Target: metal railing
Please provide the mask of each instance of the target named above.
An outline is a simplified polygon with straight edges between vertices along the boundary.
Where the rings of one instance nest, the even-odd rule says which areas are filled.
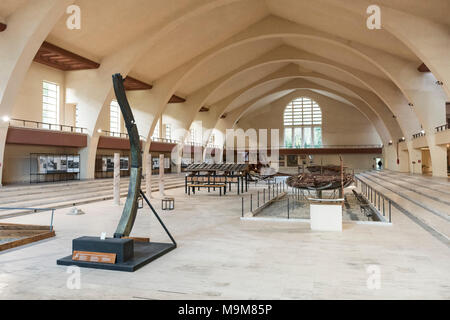
[[[253,194],[249,194],[247,197],[243,196],[241,200],[241,216],[244,217],[245,203],[245,197],[248,201],[249,212],[253,213],[257,209],[261,208],[271,201],[276,198],[288,188],[284,180],[283,182],[280,182],[272,184],[268,184],[267,188],[264,188],[261,193],[261,190],[257,190],[256,197],[255,201],[253,198]]]
[[[206,147],[209,148],[216,149],[220,149],[222,148],[218,145],[212,144],[207,144]]]
[[[174,144],[178,144],[180,143],[179,140],[163,138],[156,137],[152,137],[151,140],[151,141],[165,143]]]
[[[25,211],[25,213],[32,212],[30,213],[35,212],[33,213],[42,212],[51,211],[51,219],[49,229],[50,227],[50,231],[53,231],[53,223],[55,208],[30,208],[12,207],[0,207],[0,212],[1,210],[8,211],[14,211],[18,210]],[[1,216],[0,216],[0,217],[5,218]],[[9,213],[8,217],[10,215]]]
[[[384,144],[368,144],[366,145],[323,145],[317,146],[319,145],[303,146],[280,146],[280,149],[312,149],[331,148],[336,148],[334,149],[343,148],[356,148],[354,149],[363,148],[382,148]]]
[[[366,183],[356,176],[355,177],[355,181],[357,188],[360,182],[360,187],[361,193],[366,200],[384,217],[388,216],[389,223],[393,222],[392,221],[392,205],[393,201],[388,197],[384,195]]]
[[[422,131],[418,133],[412,135],[413,139],[417,139],[418,138],[423,137],[427,134],[426,133]]]
[[[99,130],[100,135],[112,137],[118,138],[129,139],[129,137],[128,133],[119,132],[115,132],[106,130]],[[144,136],[140,135],[140,139],[145,141],[146,139]]]
[[[18,119],[13,118],[8,121],[10,127],[18,127],[34,129],[41,129],[46,130],[66,132],[76,133],[80,133],[84,134],[88,132],[86,128],[66,125],[54,124],[42,122],[30,120]]]
[[[435,128],[437,133],[438,132],[444,131],[449,129],[449,125],[448,123],[443,125],[442,125]]]

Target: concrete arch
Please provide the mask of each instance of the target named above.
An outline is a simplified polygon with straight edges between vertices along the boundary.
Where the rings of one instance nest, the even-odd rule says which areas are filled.
[[[228,76],[226,80],[218,83],[208,95],[203,93],[204,99],[201,103],[204,103],[209,95],[220,89],[225,81],[230,81],[239,74],[246,71],[260,66],[266,64],[285,62],[307,61],[319,63],[331,66],[340,71],[348,74],[360,82],[366,83],[350,71],[340,67],[335,67],[334,65],[330,65],[328,61],[324,61],[308,54],[305,55],[302,51],[297,50],[293,50],[289,47],[285,48],[281,47],[248,64],[237,71]],[[368,99],[373,100],[373,104],[380,105],[380,114],[383,114],[382,110],[387,108],[382,101],[378,99],[374,95]],[[399,125],[396,124],[396,119],[393,119],[391,115],[388,116],[389,112],[385,111],[387,117],[384,117],[384,121],[389,124],[392,124],[392,128]],[[202,104],[193,104],[194,110],[188,109],[195,115]],[[401,138],[403,135],[400,129],[391,135],[395,138]],[[362,92],[363,90],[359,88],[352,88],[353,91],[358,90]],[[367,91],[366,96],[371,96],[370,92]],[[193,118],[192,120],[188,122],[193,122]]]
[[[201,59],[196,59],[188,69],[174,85],[173,93],[179,84],[204,63],[218,55],[220,53],[235,47],[249,42],[272,38],[295,37],[307,39],[308,38],[325,41],[331,44],[341,46],[362,57],[385,73],[394,83],[399,84],[395,77],[384,67],[380,61],[373,59],[375,55],[367,56],[367,51],[363,53],[357,48],[350,46],[346,40],[306,27],[278,18],[270,17],[251,27],[245,32],[228,41],[226,45]],[[394,110],[401,118],[412,120],[414,129],[404,130],[408,135],[414,133],[419,128],[418,121],[411,116],[412,110],[407,106],[408,101],[402,97],[401,92],[393,90],[395,97],[386,97],[384,94],[379,96],[388,105],[396,105],[399,107]],[[379,94],[381,90],[375,91]],[[378,89],[381,89],[378,83]],[[273,27],[274,23],[277,28]]]
[[[34,57],[40,46],[59,19],[64,13],[67,6],[74,2],[74,0],[41,0],[28,2],[20,8],[8,18],[8,28],[0,35],[0,65],[2,72],[0,75],[0,113],[1,117],[11,115],[12,109],[22,83]],[[3,162],[6,140],[6,136],[8,128],[7,124],[0,120],[0,164]],[[0,166],[0,187],[2,180],[2,167]]]

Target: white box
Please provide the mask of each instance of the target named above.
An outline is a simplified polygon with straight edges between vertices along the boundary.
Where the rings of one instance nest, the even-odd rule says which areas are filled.
[[[311,230],[324,231],[338,231],[342,232],[342,205],[340,204],[333,205],[329,204],[310,204],[310,220]]]

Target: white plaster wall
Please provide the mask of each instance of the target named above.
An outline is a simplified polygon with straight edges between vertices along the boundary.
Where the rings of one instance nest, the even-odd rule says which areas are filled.
[[[73,122],[74,116],[73,114],[66,114],[65,101],[65,72],[37,63],[33,62],[27,73],[24,81],[21,86],[19,93],[13,108],[11,117],[20,119],[38,121],[42,121],[42,85],[43,81],[46,81],[58,84],[60,88],[59,123],[62,124],[68,124]]]

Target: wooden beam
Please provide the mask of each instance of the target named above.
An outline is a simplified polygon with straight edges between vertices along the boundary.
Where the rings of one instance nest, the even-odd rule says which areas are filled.
[[[95,69],[99,68],[100,64],[88,59],[66,50],[50,43],[44,42],[41,46],[36,55],[34,61],[57,69],[65,71],[81,70],[90,69]]]
[[[39,234],[30,236],[25,238],[10,242],[5,243],[0,245],[0,251],[8,250],[9,249],[24,245],[42,240],[55,236],[55,231],[46,231]]]
[[[185,99],[175,95],[173,95],[170,99],[168,103],[183,103],[187,100]]]
[[[418,67],[418,71],[421,72],[430,72],[429,68],[423,63]]]
[[[124,80],[123,85],[124,83],[125,90],[131,91],[132,90],[148,90],[152,89],[153,86],[151,85],[136,79],[129,76],[127,76]]]
[[[0,22],[0,32],[2,32],[6,30],[7,29],[7,25],[3,23]]]

